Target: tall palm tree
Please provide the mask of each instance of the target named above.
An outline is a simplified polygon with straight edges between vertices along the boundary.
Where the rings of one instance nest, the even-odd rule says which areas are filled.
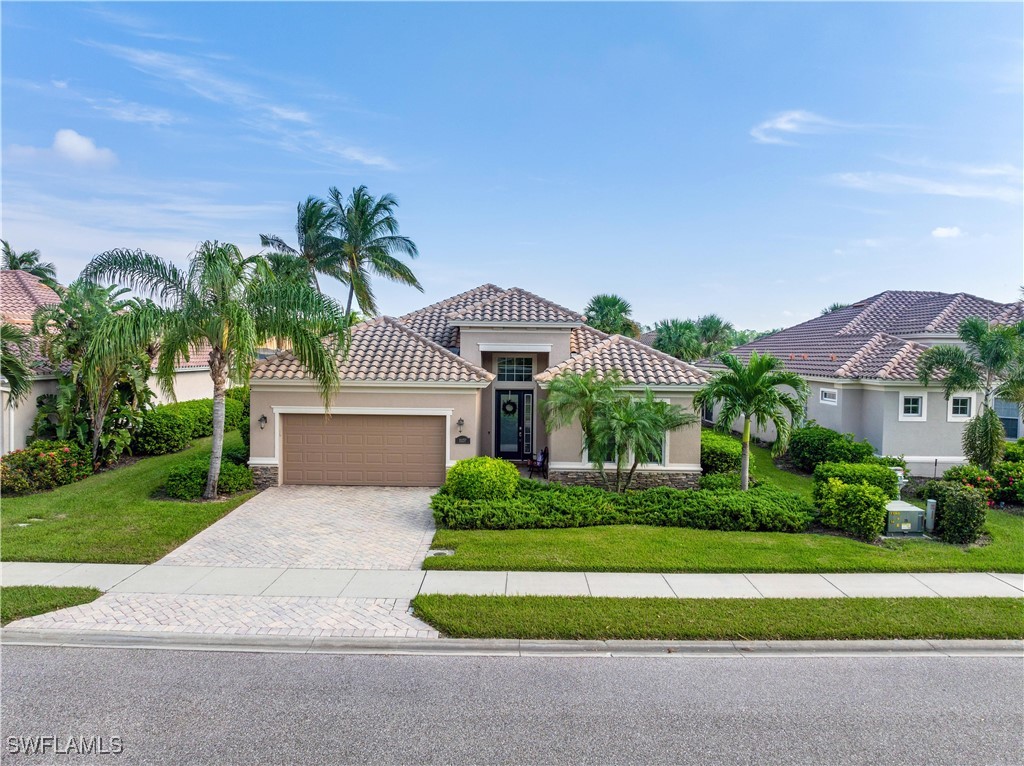
[[[958,326],[958,335],[964,347],[944,344],[931,347],[919,356],[917,368],[918,378],[925,385],[943,373],[942,386],[947,400],[957,392],[980,392],[982,401],[979,411],[965,426],[961,444],[971,462],[988,469],[999,459],[1004,448],[1005,432],[993,405],[996,398],[1024,403],[1024,322],[1013,325],[993,326],[980,317],[969,317]]]
[[[849,304],[838,302],[834,302],[821,310],[820,315],[824,316],[837,311],[847,308]]]
[[[320,287],[317,274],[324,274],[345,281],[344,272],[341,263],[341,242],[333,233],[338,224],[337,211],[331,207],[323,200],[310,196],[305,201],[298,204],[296,226],[297,248],[290,247],[282,238],[275,235],[260,235],[261,244],[276,253],[291,255],[299,258],[305,266],[313,286],[320,292]]]
[[[338,238],[341,242],[341,266],[346,276],[349,287],[345,314],[351,315],[355,298],[361,313],[373,317],[378,311],[371,284],[371,274],[414,287],[422,292],[423,288],[409,267],[394,255],[399,254],[414,258],[418,256],[417,246],[410,238],[399,235],[399,225],[394,213],[398,205],[397,199],[389,193],[376,198],[368,193],[366,186],[358,186],[346,200],[335,186],[329,190],[332,209],[337,218]]]
[[[262,256],[244,257],[233,244],[207,241],[191,254],[186,269],[141,250],[111,250],[96,257],[83,272],[83,278],[120,280],[134,290],[157,299],[139,303],[133,310],[113,316],[100,331],[103,341],[117,347],[135,347],[141,340],[158,336],[161,342],[156,371],[161,388],[172,398],[175,367],[180,359],[188,359],[194,347],[205,342],[211,345],[208,362],[214,387],[213,446],[204,498],[216,497],[224,437],[225,395],[229,379],[236,384],[248,383],[259,345],[269,336],[289,339],[292,352],[317,383],[326,408],[338,384],[337,355],[344,352],[348,337],[345,316],[335,301],[305,284],[276,279]]]
[[[5,240],[0,240],[0,251],[2,251],[2,269],[7,270],[20,270],[34,275],[49,284],[56,282],[56,268],[53,263],[40,261],[41,255],[39,250],[26,251],[20,254],[13,250],[9,243]]]
[[[694,361],[701,358],[703,346],[700,339],[696,325],[692,320],[669,319],[658,322],[655,326],[655,339],[653,344],[654,348],[683,361]]]
[[[788,445],[793,420],[801,417],[808,394],[808,386],[799,375],[785,370],[781,361],[769,353],[760,356],[755,350],[746,365],[731,354],[722,354],[718,360],[727,368],[719,372],[694,396],[694,407],[698,412],[704,407],[722,403],[717,426],[727,431],[738,418],[743,421],[741,471],[741,489],[746,490],[749,485],[749,467],[751,423],[763,430],[771,422],[778,434],[772,451],[775,456],[784,453]],[[787,387],[793,390],[793,395],[779,388]]]
[[[588,324],[601,331],[608,334],[618,334],[633,338],[639,337],[640,333],[639,325],[631,318],[632,307],[630,303],[620,296],[612,294],[600,294],[593,296],[584,311]]]
[[[32,375],[28,362],[30,350],[30,336],[25,330],[13,324],[0,320],[0,373],[7,382],[9,389],[8,406],[12,408],[23,400],[31,390],[32,383],[31,379]]]
[[[709,314],[699,317],[695,323],[696,332],[701,345],[701,358],[712,358],[729,349],[733,346],[733,340],[735,333],[734,325],[715,314]]]

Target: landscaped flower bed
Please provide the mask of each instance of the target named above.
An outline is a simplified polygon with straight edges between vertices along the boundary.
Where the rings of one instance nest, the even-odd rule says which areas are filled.
[[[69,441],[35,441],[26,448],[9,453],[0,459],[0,484],[4,494],[20,495],[48,490],[78,481],[92,474],[90,454],[86,448]]]

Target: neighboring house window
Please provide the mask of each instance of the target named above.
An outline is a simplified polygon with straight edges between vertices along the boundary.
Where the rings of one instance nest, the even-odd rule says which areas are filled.
[[[974,397],[971,395],[960,395],[951,397],[949,401],[948,417],[948,421],[953,422],[963,422],[968,420],[973,416],[974,402]]]
[[[901,394],[900,401],[899,420],[904,421],[922,421],[926,420],[926,398],[924,394]]]
[[[666,433],[661,443],[655,449],[654,454],[646,456],[646,459],[642,459],[640,465],[665,465],[665,457],[667,450],[667,446],[668,434]],[[603,462],[606,466],[614,466],[616,461],[614,451],[609,444],[605,451]],[[589,451],[584,448],[583,455],[583,461],[589,464],[591,461],[591,456]],[[633,457],[631,454],[626,461],[627,467],[632,465]]]
[[[994,408],[1004,427],[1008,439],[1015,440],[1019,438],[1020,432],[1020,413],[1017,403],[996,399],[994,403]]]
[[[838,394],[837,390],[831,389],[823,389],[820,390],[820,403],[836,406],[838,402]]]
[[[528,382],[533,380],[533,359],[530,357],[498,357],[497,364],[497,377],[498,381],[510,382]]]
[[[710,423],[714,423],[714,413],[713,404],[703,404],[701,416],[703,421]]]

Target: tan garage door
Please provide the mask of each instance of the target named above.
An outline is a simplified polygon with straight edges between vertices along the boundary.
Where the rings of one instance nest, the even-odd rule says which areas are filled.
[[[321,414],[282,415],[283,445],[283,484],[387,486],[440,486],[445,480],[445,418],[436,416],[385,415],[336,415],[326,418]]]

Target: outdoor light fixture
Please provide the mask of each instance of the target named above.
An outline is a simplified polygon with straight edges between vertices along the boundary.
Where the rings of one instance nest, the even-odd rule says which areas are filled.
[[[258,422],[261,430],[263,430],[267,424],[268,420],[267,416],[264,414],[259,417]]]
[[[462,433],[464,428],[465,422],[463,418],[459,418],[456,424],[458,429],[459,433]]]

